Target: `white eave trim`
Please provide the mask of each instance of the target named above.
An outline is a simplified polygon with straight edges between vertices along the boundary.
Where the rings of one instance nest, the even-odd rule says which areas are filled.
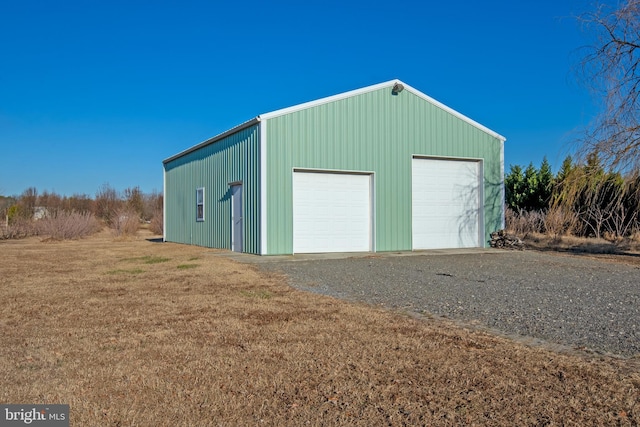
[[[293,106],[258,115],[259,119],[265,120],[332,102],[392,86],[398,83],[403,85],[405,90],[410,92],[435,106],[453,115],[467,123],[504,142],[506,138],[455,110],[399,80],[395,79],[389,81],[346,92]]]
[[[166,159],[162,162],[165,164],[210,144],[212,144],[230,135],[252,126],[265,120],[332,102],[344,99],[388,87],[392,87],[398,83],[403,85],[405,90],[410,92],[426,101],[484,132],[504,142],[506,138],[499,134],[429,96],[397,79],[346,92],[312,101],[277,110],[265,113],[211,138]]]
[[[385,82],[346,92],[331,96],[308,102],[277,110],[263,114],[259,116],[262,119],[269,119],[305,109],[340,100],[384,88],[384,87],[391,86],[400,80],[393,80],[391,81]]]
[[[163,159],[163,163],[166,164],[172,161],[185,155],[195,151],[203,147],[214,143],[230,135],[255,125],[260,122],[260,117],[256,117],[252,119],[245,122],[226,131],[206,140],[183,151],[164,160]]]
[[[507,140],[505,137],[490,129],[473,120],[459,112],[447,106],[414,88],[402,82],[398,81],[404,85],[405,89],[411,92],[430,103],[439,108],[453,115],[471,125],[500,140],[503,142]]]

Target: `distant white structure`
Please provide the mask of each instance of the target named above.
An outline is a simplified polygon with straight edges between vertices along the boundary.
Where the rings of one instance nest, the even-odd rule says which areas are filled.
[[[49,216],[48,208],[40,206],[36,206],[34,209],[33,220],[38,220],[43,219]]]

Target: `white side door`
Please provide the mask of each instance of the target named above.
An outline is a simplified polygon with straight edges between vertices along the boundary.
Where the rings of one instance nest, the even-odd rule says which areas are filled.
[[[231,234],[232,238],[231,246],[233,251],[239,252],[243,252],[243,204],[242,197],[243,193],[241,184],[236,184],[231,186],[231,206],[232,230]]]

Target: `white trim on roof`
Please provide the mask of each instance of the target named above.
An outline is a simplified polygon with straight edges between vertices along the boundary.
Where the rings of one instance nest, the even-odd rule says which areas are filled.
[[[269,119],[305,109],[355,96],[380,89],[394,84],[400,80],[393,80],[391,81],[385,82],[346,92],[327,97],[304,103],[281,109],[259,115],[258,117],[263,120]]]
[[[256,117],[232,128],[219,134],[204,141],[191,147],[176,154],[162,161],[166,164],[172,161],[185,155],[195,151],[203,147],[214,143],[228,136],[250,127],[256,124],[260,121],[259,117]]]
[[[506,138],[453,109],[405,83],[399,80],[395,79],[389,81],[346,92],[293,106],[258,115],[258,119],[265,120],[332,102],[351,97],[388,87],[392,87],[397,83],[402,84],[406,90],[421,98],[439,108],[451,114],[473,126],[504,142]]]
[[[492,136],[504,142],[507,141],[505,137],[486,127],[418,90],[403,82],[397,79],[338,94],[285,108],[262,114],[237,126],[204,141],[183,151],[164,160],[163,163],[165,164],[210,144],[212,144],[228,136],[261,122],[262,121],[332,102],[366,93],[388,87],[392,87],[397,83],[402,84],[405,90],[410,92],[435,106],[453,115],[467,123]]]
[[[490,129],[473,120],[459,112],[434,99],[414,88],[402,82],[398,81],[404,85],[405,89],[411,92],[425,100],[431,103],[435,106],[455,116],[473,126],[489,134],[494,137],[499,139],[503,142],[507,140],[505,137]]]

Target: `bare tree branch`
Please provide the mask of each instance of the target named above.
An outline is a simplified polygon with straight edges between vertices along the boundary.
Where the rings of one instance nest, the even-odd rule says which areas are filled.
[[[589,48],[581,63],[582,73],[587,83],[602,102],[602,111],[586,132],[582,144],[582,155],[597,153],[603,162],[611,168],[623,171],[631,171],[640,169],[640,0],[625,0],[616,11],[602,5],[595,12],[585,14],[579,18],[597,36],[594,44]]]

